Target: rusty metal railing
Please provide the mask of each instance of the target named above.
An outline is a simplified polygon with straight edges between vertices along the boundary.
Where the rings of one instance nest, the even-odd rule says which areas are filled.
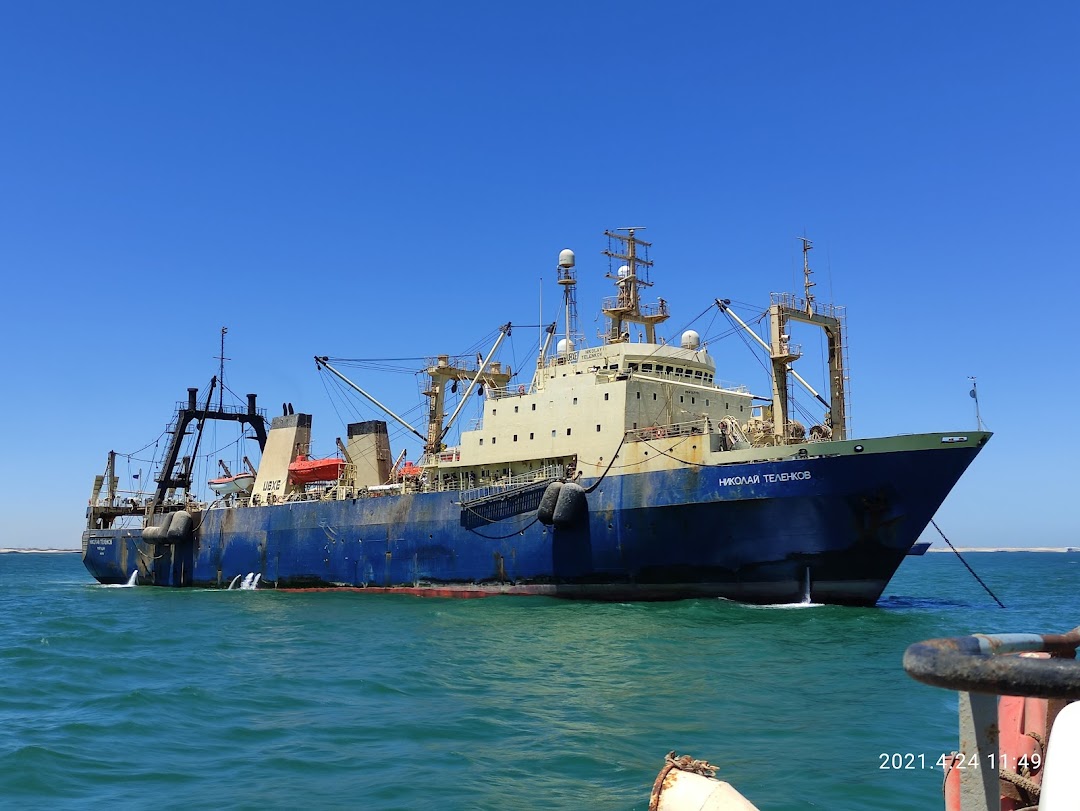
[[[905,652],[903,662],[905,670],[912,678],[931,685],[960,691],[1045,698],[1080,699],[1080,663],[1067,660],[1073,658],[1080,643],[1080,626],[1065,634],[1028,634],[976,635],[964,637],[933,639],[911,645]],[[1051,654],[1052,659],[999,658],[1000,653],[1043,652]]]
[[[977,635],[926,640],[907,647],[903,659],[904,670],[913,678],[930,685],[959,691],[959,750],[975,767],[960,771],[960,807],[966,811],[996,811],[1001,807],[998,764],[999,736],[998,697],[1002,695],[1064,700],[1080,699],[1080,662],[1074,661],[1080,641],[1080,626],[1065,634],[1025,634]],[[1052,658],[1032,658],[1001,655],[1017,653],[1047,653]]]

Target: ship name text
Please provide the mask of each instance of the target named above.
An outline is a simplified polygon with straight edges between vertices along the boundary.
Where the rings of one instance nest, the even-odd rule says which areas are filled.
[[[803,480],[810,480],[812,476],[809,470],[798,471],[744,475],[725,477],[719,478],[719,485],[723,487],[759,484],[763,482],[770,484],[780,482],[785,482]]]

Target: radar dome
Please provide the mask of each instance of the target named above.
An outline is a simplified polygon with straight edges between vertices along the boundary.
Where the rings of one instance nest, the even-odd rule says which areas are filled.
[[[569,249],[563,249],[559,255],[559,266],[565,268],[575,267],[575,255],[573,251]]]
[[[619,278],[627,278],[630,274],[630,269],[628,265],[624,265],[619,268],[618,273]]]
[[[699,333],[694,330],[686,330],[681,337],[681,347],[685,349],[696,350],[700,344],[700,338]]]
[[[566,354],[569,352],[573,352],[575,348],[573,341],[569,341],[564,337],[557,342],[556,352],[561,355]]]

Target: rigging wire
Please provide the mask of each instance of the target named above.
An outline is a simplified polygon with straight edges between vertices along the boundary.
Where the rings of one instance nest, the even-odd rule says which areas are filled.
[[[946,543],[976,580],[980,584],[1003,610],[1005,606],[975,572],[969,564],[964,559],[938,526],[932,517],[931,523],[941,536]]]

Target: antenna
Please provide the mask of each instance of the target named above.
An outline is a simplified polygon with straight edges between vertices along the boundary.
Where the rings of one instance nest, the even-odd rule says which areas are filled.
[[[969,393],[970,397],[975,401],[975,410],[978,430],[983,430],[983,425],[980,413],[978,399],[976,377],[974,376],[969,376],[969,378],[972,382],[972,388]]]
[[[814,296],[811,292],[811,288],[817,285],[811,281],[812,271],[809,265],[808,258],[809,251],[813,249],[813,244],[811,240],[805,237],[797,237],[803,244],[804,285],[806,305],[806,311],[808,315],[813,315],[813,308]]]
[[[577,281],[575,268],[576,260],[573,250],[565,249],[560,252],[557,274],[558,285],[563,286],[565,339],[565,352],[570,353],[583,346],[583,340],[579,333],[575,290]]]
[[[218,411],[222,410],[223,404],[222,400],[224,388],[224,362],[231,359],[224,356],[225,346],[225,336],[228,330],[227,326],[221,326],[221,344],[220,355],[218,356],[219,364],[219,372],[218,379],[220,383],[219,392],[219,396]]]

